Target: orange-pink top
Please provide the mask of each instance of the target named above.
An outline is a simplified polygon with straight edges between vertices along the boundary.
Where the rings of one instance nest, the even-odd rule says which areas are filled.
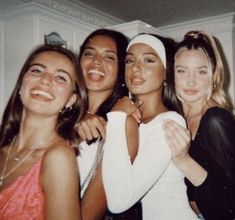
[[[4,189],[0,192],[0,219],[3,220],[44,220],[44,194],[41,186],[39,181],[42,159],[41,159],[35,163],[28,173],[20,177],[8,187]]]

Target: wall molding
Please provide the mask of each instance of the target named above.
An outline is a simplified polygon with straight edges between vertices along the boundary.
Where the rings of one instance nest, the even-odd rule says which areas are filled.
[[[134,21],[122,23],[122,24],[115,25],[107,27],[108,28],[120,31],[126,35],[126,36],[131,37],[140,33],[153,33],[158,34],[165,35],[164,32],[140,20],[134,20]]]
[[[21,9],[25,7],[34,5],[42,8],[45,10],[51,9],[52,10],[74,18],[84,22],[89,23],[95,26],[100,27],[104,27],[113,25],[118,24],[124,22],[124,21],[116,18],[108,14],[104,13],[81,2],[77,1],[76,0],[76,4],[72,2],[69,2],[65,0],[30,0],[32,1],[26,0],[21,0],[21,2],[15,0],[16,2],[16,6],[10,6],[10,8],[4,8],[1,12],[1,17],[3,17],[13,12]]]
[[[185,33],[186,31],[191,30],[202,30],[207,31],[213,34],[221,33],[222,32],[231,32],[233,31],[235,26],[234,25],[235,13],[228,13],[222,15],[199,19],[193,20],[188,22],[184,22],[166,26],[159,27],[159,30],[163,31],[164,33],[173,32],[177,33],[176,36],[178,36],[182,37]]]

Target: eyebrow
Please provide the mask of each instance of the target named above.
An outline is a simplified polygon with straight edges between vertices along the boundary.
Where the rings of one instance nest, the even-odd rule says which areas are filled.
[[[174,67],[177,68],[179,67],[182,68],[187,68],[187,66],[182,65],[178,65],[176,66]],[[198,69],[208,68],[209,67],[205,65],[203,66],[199,66]]]
[[[38,66],[39,66],[45,69],[46,67],[46,66],[40,63],[33,63],[29,65],[29,67]],[[60,68],[61,69],[56,69],[57,72],[61,72],[66,74],[71,78],[72,78],[70,74],[65,70]]]
[[[105,50],[105,52],[113,53],[113,54],[117,55],[117,52],[113,50]],[[94,47],[89,47],[89,46],[85,48],[84,51],[88,49],[92,50],[96,50],[95,49]]]
[[[158,58],[159,58],[159,55],[157,53],[147,52],[142,54],[145,55],[152,55]],[[134,55],[134,53],[127,52],[126,55]]]

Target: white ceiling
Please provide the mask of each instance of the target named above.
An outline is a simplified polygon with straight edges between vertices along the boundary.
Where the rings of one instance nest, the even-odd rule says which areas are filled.
[[[94,8],[118,18],[126,22],[136,20],[140,20],[151,25],[155,27],[159,27],[177,23],[184,22],[196,19],[214,16],[228,13],[233,12],[235,13],[235,0],[69,0],[75,3],[79,1],[88,5]]]

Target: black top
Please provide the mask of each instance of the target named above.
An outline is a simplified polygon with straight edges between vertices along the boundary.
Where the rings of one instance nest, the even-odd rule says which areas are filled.
[[[190,202],[195,200],[203,216],[208,220],[226,220],[235,219],[235,141],[235,121],[232,114],[224,109],[218,107],[214,107],[207,110],[205,114],[202,116],[198,130],[194,140],[192,142],[189,153],[199,164],[207,170],[208,174],[207,179],[199,186],[197,187],[193,186],[186,178],[186,183],[188,187],[188,194]]]

